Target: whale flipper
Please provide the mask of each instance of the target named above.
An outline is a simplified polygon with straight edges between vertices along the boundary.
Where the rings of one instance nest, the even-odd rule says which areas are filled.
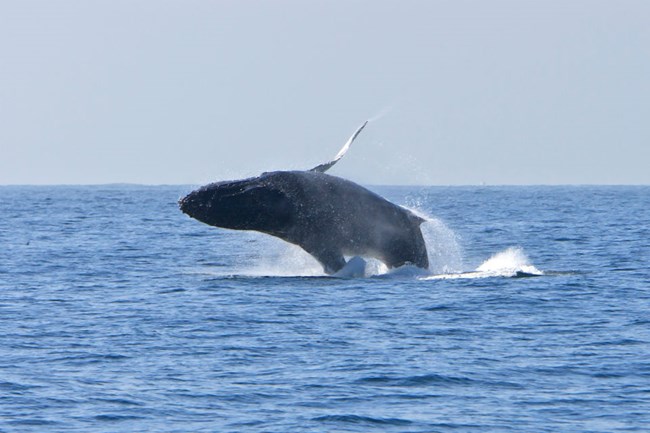
[[[366,120],[354,133],[348,140],[337,154],[334,159],[326,163],[321,164],[308,171],[315,172],[319,172],[324,173],[338,162],[346,153],[350,147],[352,143],[367,124],[369,122]]]

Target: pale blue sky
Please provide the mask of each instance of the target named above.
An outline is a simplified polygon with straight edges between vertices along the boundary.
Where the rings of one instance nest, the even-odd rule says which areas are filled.
[[[443,1],[162,1],[158,0],[0,1],[0,184],[198,183],[257,174],[267,170],[308,168],[330,159],[363,120],[375,116],[346,157],[330,172],[366,184],[650,184],[650,1],[455,0]]]

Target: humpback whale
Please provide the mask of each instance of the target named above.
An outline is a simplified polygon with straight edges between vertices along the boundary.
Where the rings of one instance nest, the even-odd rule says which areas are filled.
[[[319,261],[327,274],[334,274],[346,265],[345,256],[360,256],[378,259],[391,268],[409,264],[428,269],[428,253],[420,228],[424,220],[409,210],[395,204],[351,181],[324,173],[340,160],[366,125],[367,120],[351,136],[333,160],[305,171],[277,171],[264,173],[259,176],[245,179],[212,183],[199,188],[179,200],[179,205],[182,212],[204,223],[218,227],[237,230],[254,230],[274,236],[299,246]]]

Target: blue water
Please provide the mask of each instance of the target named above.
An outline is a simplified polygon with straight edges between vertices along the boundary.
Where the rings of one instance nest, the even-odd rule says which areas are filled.
[[[433,263],[430,275],[409,268],[386,273],[377,263],[368,262],[362,278],[331,278],[321,275],[317,264],[298,250],[264,235],[211,228],[181,215],[175,202],[189,187],[116,186],[80,187],[0,187],[0,432],[650,432],[650,187],[487,187],[375,188],[380,194],[435,218],[425,229]]]

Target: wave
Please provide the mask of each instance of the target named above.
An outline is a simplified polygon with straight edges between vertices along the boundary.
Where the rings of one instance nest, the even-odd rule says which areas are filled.
[[[347,414],[345,415],[327,415],[314,418],[314,421],[330,423],[346,423],[353,424],[399,426],[409,425],[413,422],[405,419],[393,418],[381,418]]]

